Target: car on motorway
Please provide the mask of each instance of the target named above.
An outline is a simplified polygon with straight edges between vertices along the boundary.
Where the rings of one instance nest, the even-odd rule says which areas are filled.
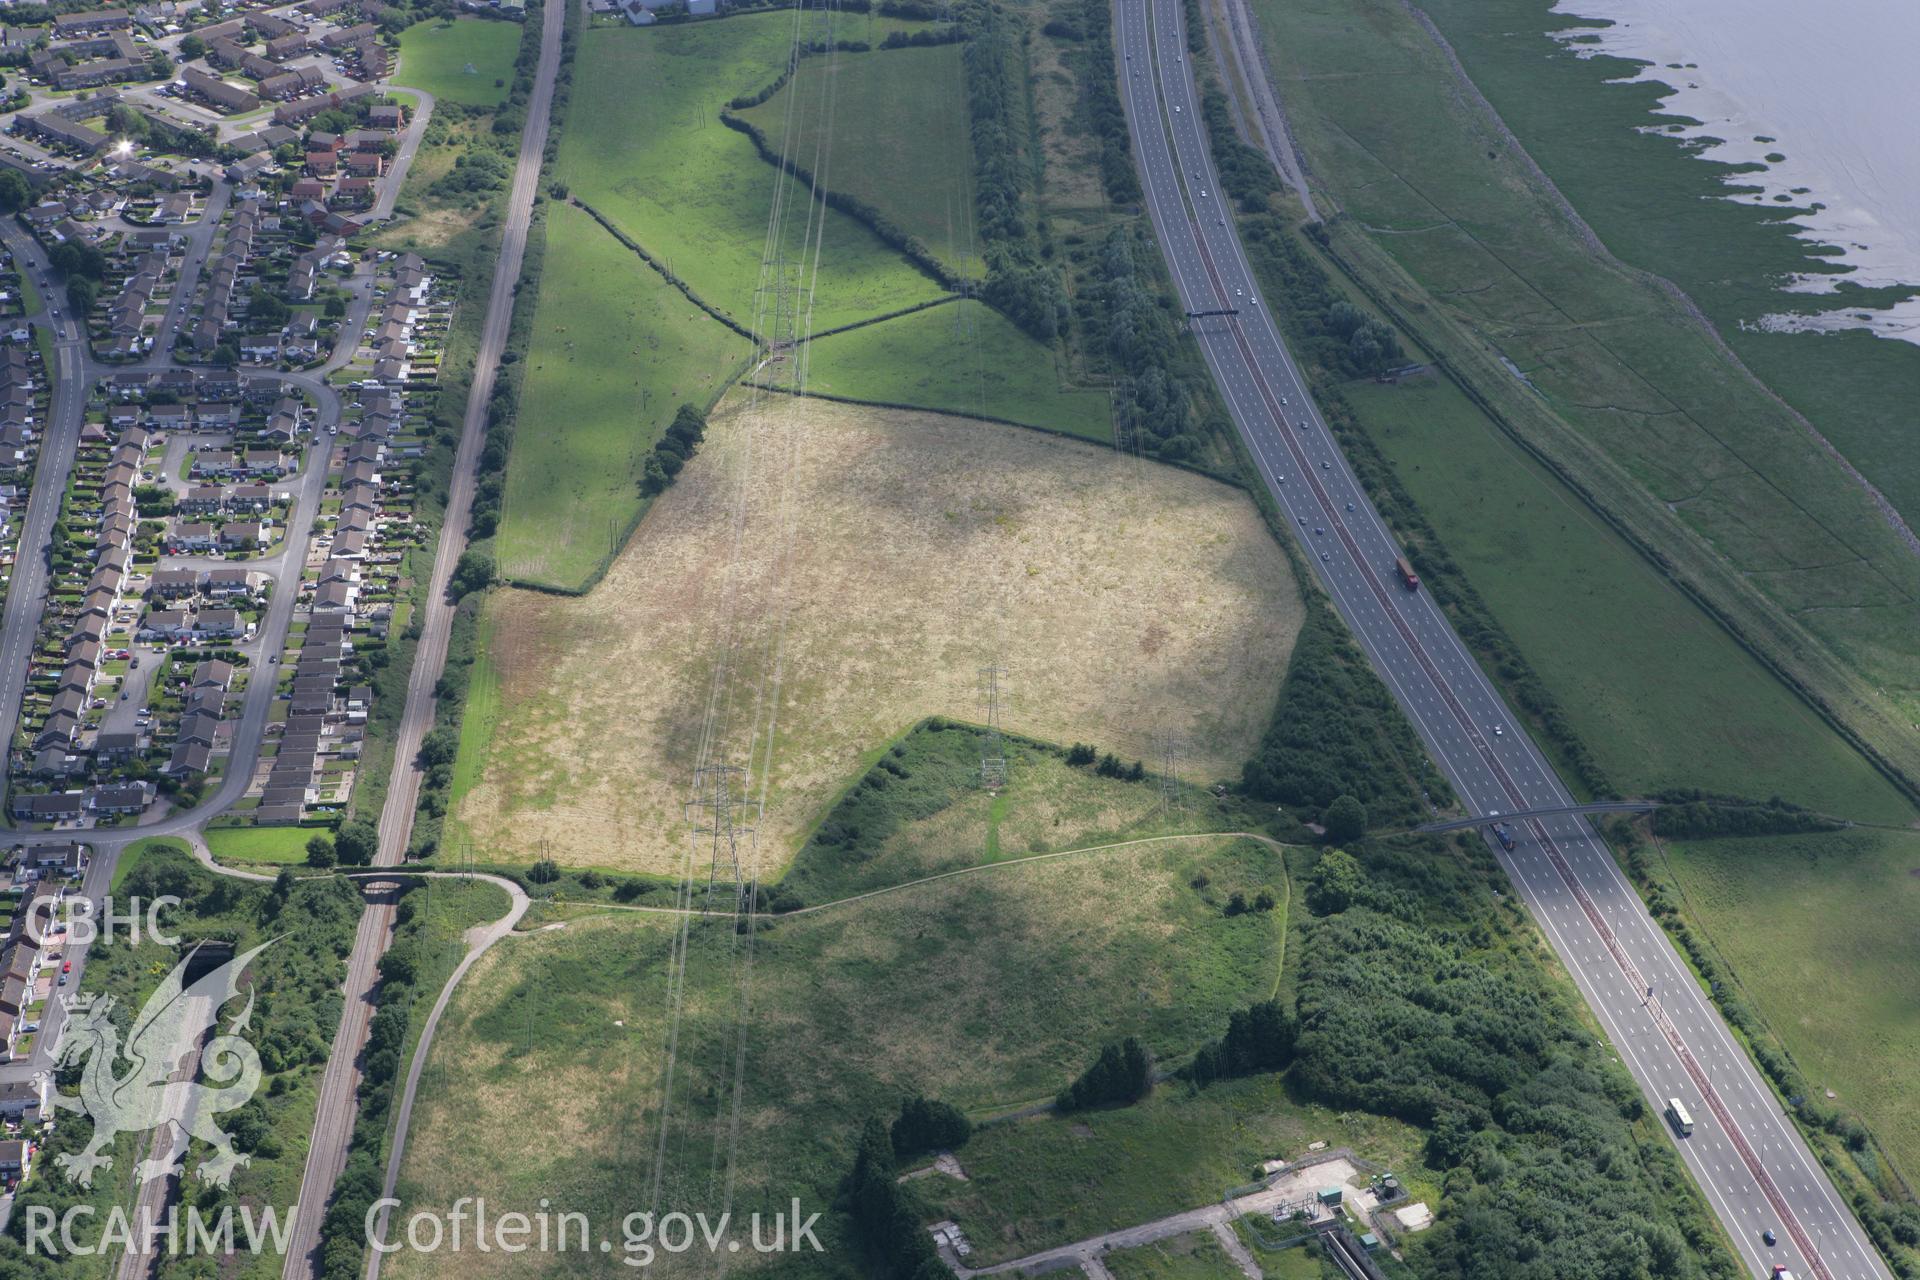
[[[1495,736],[1504,736],[1504,729],[1503,725],[1495,725],[1493,728],[1493,732]]]
[[[1355,503],[1349,502],[1345,504],[1345,510],[1350,513],[1356,511]]]
[[[1777,1245],[1777,1236],[1771,1228],[1763,1230],[1761,1236],[1764,1244],[1770,1247]]]

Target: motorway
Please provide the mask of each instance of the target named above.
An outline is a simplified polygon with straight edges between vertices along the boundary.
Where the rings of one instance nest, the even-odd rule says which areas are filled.
[[[1195,336],[1264,481],[1336,605],[1471,814],[1571,807],[1575,802],[1426,592],[1405,590],[1392,567],[1400,552],[1332,439],[1258,292],[1207,147],[1180,6],[1165,0],[1116,0],[1116,35],[1127,110],[1152,221],[1186,311],[1234,310],[1234,315],[1193,321]],[[1562,813],[1515,823],[1516,850],[1494,850],[1656,1114],[1676,1097],[1694,1114],[1695,1131],[1675,1143],[1747,1267],[1758,1276],[1783,1263],[1804,1280],[1887,1280],[1889,1272],[1785,1113],[1584,817]],[[1765,1229],[1777,1231],[1778,1247],[1762,1244]]]

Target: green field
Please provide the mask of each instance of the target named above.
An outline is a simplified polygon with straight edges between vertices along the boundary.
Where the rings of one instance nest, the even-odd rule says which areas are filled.
[[[1138,1033],[1162,1054],[1181,1054],[1216,1032],[1227,1012],[1272,988],[1283,921],[1274,913],[1223,914],[1225,893],[1276,883],[1280,859],[1257,844],[1224,837],[1208,844],[1144,846],[1132,851],[987,870],[773,923],[752,945],[753,1020],[744,1053],[734,1208],[741,1212],[801,1198],[829,1200],[865,1115],[894,1108],[903,1092],[923,1090],[968,1108],[998,1108],[1052,1095],[1111,1037]],[[399,1192],[412,1208],[482,1193],[504,1207],[546,1196],[591,1213],[626,1201],[651,1178],[660,1122],[658,1085],[669,1028],[664,1017],[673,917],[612,913],[503,943],[478,965],[449,1008],[427,1070]],[[724,921],[692,925],[667,1134],[662,1200],[692,1206],[706,1193],[736,1085],[735,992],[745,961],[739,936]],[[387,1260],[398,1276],[507,1274],[497,1259],[404,1253]],[[625,1274],[616,1260],[561,1261],[574,1273]],[[524,1125],[529,1088],[545,1097],[539,1126]]]
[[[1684,906],[1738,977],[1739,986],[1775,1032],[1815,1090],[1832,1089],[1837,1105],[1856,1112],[1872,1129],[1911,1186],[1920,1176],[1920,1077],[1906,1067],[1920,1056],[1920,833],[1858,830],[1837,833],[1669,843],[1669,865],[1684,895]]]
[[[758,157],[749,139],[719,123],[718,112],[731,97],[758,91],[775,80],[790,46],[796,19],[785,12],[734,16],[725,21],[644,29],[594,28],[581,38],[570,112],[554,174],[573,194],[613,220],[704,299],[751,329],[759,312],[780,310],[780,296],[798,300],[815,332],[894,311],[940,296],[942,289],[851,218],[813,206],[802,195],[784,205],[778,240],[787,265],[785,285],[774,270],[763,271],[778,171]],[[854,169],[858,158],[845,155],[839,162]],[[818,244],[808,243],[811,222]]]
[[[574,590],[585,586],[623,542],[643,506],[638,482],[647,453],[680,404],[690,402],[703,410],[742,368],[749,344],[694,306],[589,216],[570,205],[549,205],[545,258],[505,486],[496,555],[502,575],[517,581]]]
[[[1035,1118],[979,1131],[960,1154],[968,1183],[929,1180],[920,1185],[939,1213],[958,1221],[981,1256],[974,1265],[1004,1260],[1219,1201],[1226,1189],[1246,1185],[1262,1160],[1299,1157],[1315,1140],[1353,1148],[1359,1155],[1402,1171],[1418,1168],[1421,1132],[1390,1119],[1300,1103],[1289,1096],[1283,1077],[1268,1075],[1216,1084],[1197,1094],[1175,1083],[1161,1087],[1145,1102],[1128,1108]]]
[[[451,21],[432,20],[415,24],[402,32],[398,65],[393,78],[396,84],[422,89],[443,102],[483,108],[496,107],[506,99],[522,34],[520,23],[460,17]]]
[[[1018,738],[1003,739],[1009,774],[1005,787],[991,793],[979,787],[980,735],[974,728],[949,722],[940,728],[922,725],[888,749],[875,766],[848,788],[804,844],[778,889],[808,904],[818,904],[963,868],[1016,858],[1165,835],[1253,828],[1260,820],[1190,784],[1179,786],[1176,807],[1166,809],[1157,777],[1136,782],[1100,776],[1090,767],[1068,765],[1062,749]]]
[[[832,63],[820,57],[805,59],[787,86],[765,103],[742,112],[778,148],[784,139],[786,152],[829,187],[865,202],[927,246],[941,261],[968,275],[979,276],[984,268],[973,235],[972,157],[958,44],[843,55]],[[789,136],[789,107],[795,120]]]
[[[1195,1232],[1140,1247],[1108,1254],[1102,1260],[1116,1280],[1216,1280],[1238,1274],[1238,1268],[1215,1237],[1210,1232]]]
[[[997,311],[968,298],[826,337],[812,345],[808,389],[822,394],[1001,419],[1103,441],[1112,439],[1111,400],[1104,391],[1066,389],[1053,351],[1030,338]]]
[[[298,864],[306,861],[306,844],[314,835],[327,833],[314,828],[291,826],[287,827],[211,827],[205,830],[204,836],[208,849],[218,861],[239,863]]]
[[[1901,795],[1702,611],[1673,588],[1572,495],[1501,436],[1451,383],[1430,378],[1395,386],[1353,383],[1344,392],[1452,556],[1556,696],[1578,734],[1616,785],[1631,795],[1685,787],[1756,798],[1777,796],[1855,820],[1904,822],[1913,814]]]
[[[1912,684],[1913,636],[1920,627],[1920,564],[1864,491],[1785,410],[1720,354],[1709,335],[1653,283],[1596,254],[1456,82],[1444,55],[1404,7],[1382,0],[1257,0],[1269,60],[1311,168],[1348,214],[1330,231],[1334,249],[1532,443],[1553,455],[1724,613],[1911,775],[1920,778],[1920,696]],[[1504,34],[1552,20],[1540,7],[1521,18],[1509,4],[1496,16],[1470,15],[1499,34],[1484,43],[1539,46]],[[1582,148],[1600,124],[1569,96],[1551,105]],[[1618,199],[1637,201],[1642,184],[1620,181],[1630,166],[1605,171]],[[1665,204],[1634,207],[1636,225],[1657,225]],[[1769,261],[1749,257],[1739,269],[1763,275]],[[1529,117],[1531,98],[1514,102],[1515,124]],[[1795,351],[1838,349],[1808,338]]]
[[[1857,331],[1825,336],[1768,333],[1749,323],[1770,312],[1833,310],[1846,301],[1881,307],[1891,300],[1848,285],[1839,297],[1810,298],[1781,291],[1778,282],[1801,272],[1827,270],[1816,247],[1792,237],[1782,220],[1798,210],[1791,206],[1761,209],[1725,201],[1730,166],[1700,161],[1688,149],[1649,131],[1662,90],[1657,85],[1619,83],[1639,70],[1611,57],[1581,60],[1544,34],[1574,24],[1534,0],[1440,0],[1425,7],[1456,48],[1472,76],[1534,156],[1617,255],[1678,282],[1712,316],[1727,341],[1747,363],[1841,448],[1904,512],[1909,523],[1920,522],[1920,451],[1913,449],[1913,388],[1920,385],[1920,348]]]

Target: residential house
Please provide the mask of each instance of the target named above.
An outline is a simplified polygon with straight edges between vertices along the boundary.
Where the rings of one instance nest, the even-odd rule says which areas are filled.
[[[252,521],[234,521],[221,526],[218,538],[218,545],[223,550],[257,550],[267,539],[266,529],[261,523]]]
[[[151,784],[135,782],[98,787],[94,792],[90,804],[95,813],[110,815],[127,815],[141,813],[153,799]]]
[[[182,79],[188,91],[216,108],[232,113],[243,113],[256,109],[260,104],[258,97],[251,92],[189,66],[182,74]],[[234,176],[233,168],[229,167],[228,180],[236,182],[244,180]]]
[[[162,767],[162,772],[170,776],[178,777],[190,774],[204,774],[210,769],[211,748],[208,744],[197,742],[177,742],[166,765]]]

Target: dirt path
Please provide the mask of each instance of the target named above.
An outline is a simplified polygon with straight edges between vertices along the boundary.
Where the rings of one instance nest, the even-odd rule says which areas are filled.
[[[1361,1171],[1351,1161],[1338,1156],[1290,1170],[1262,1189],[1243,1196],[1176,1213],[1148,1222],[978,1269],[969,1269],[950,1256],[945,1258],[963,1280],[976,1276],[1043,1271],[1070,1265],[1082,1265],[1113,1251],[1140,1247],[1194,1231],[1226,1231],[1221,1244],[1233,1235],[1230,1224],[1241,1216],[1266,1214],[1310,1194],[1316,1187],[1340,1183],[1352,1191]],[[1257,1278],[1262,1273],[1243,1246],[1235,1257],[1245,1275]]]

